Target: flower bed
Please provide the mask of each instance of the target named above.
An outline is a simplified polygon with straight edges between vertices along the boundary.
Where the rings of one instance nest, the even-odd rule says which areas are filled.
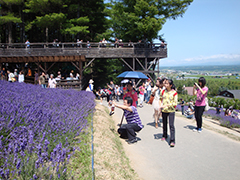
[[[43,89],[39,86],[22,83],[11,83],[4,81],[0,81],[0,155],[0,178],[7,179],[60,179],[67,176],[67,163],[74,151],[76,142],[74,142],[76,137],[87,132],[89,124],[87,119],[94,109],[95,105],[94,98],[96,97],[90,92],[69,90],[53,89]]]
[[[224,116],[224,112],[222,108],[220,114],[216,114],[216,112],[215,108],[212,108],[212,106],[209,110],[204,112],[204,116],[209,117],[211,117],[213,119],[219,120],[220,124],[227,127],[240,127],[240,120],[238,119],[236,119],[230,116]],[[177,105],[177,110],[181,111],[181,106],[179,105]],[[187,110],[188,106],[184,106],[184,111]],[[237,113],[240,111],[237,110],[233,110]]]
[[[215,108],[212,108],[206,112],[204,112],[204,115],[211,117],[211,118],[219,120],[219,121],[222,126],[231,127],[238,127],[239,129],[240,125],[240,120],[238,119],[236,119],[230,116],[224,116],[224,111],[225,110],[221,109],[221,113],[220,114],[216,114],[216,112]],[[236,112],[238,112],[237,110]]]

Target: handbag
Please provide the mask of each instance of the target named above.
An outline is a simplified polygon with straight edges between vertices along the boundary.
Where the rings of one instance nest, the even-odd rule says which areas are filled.
[[[205,97],[205,103],[206,105],[204,110],[207,111],[210,109],[208,101],[208,99],[209,98]]]
[[[152,103],[154,99],[154,94],[153,96],[151,93],[150,98],[148,102],[149,104],[153,104]]]

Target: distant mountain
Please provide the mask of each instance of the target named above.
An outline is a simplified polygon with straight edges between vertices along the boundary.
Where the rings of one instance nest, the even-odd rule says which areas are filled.
[[[226,73],[229,72],[236,73],[240,73],[240,65],[200,65],[198,66],[160,66],[160,71],[163,70],[168,70],[185,71],[190,71],[190,70],[194,71],[198,71],[215,72],[222,72]]]

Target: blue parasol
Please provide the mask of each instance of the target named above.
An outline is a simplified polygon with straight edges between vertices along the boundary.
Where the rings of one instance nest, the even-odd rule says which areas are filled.
[[[132,71],[126,71],[117,76],[117,78],[122,78],[137,79],[148,79],[148,77],[144,74],[142,72]]]

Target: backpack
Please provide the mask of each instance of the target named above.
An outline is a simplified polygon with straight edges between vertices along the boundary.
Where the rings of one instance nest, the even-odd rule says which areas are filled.
[[[206,96],[205,99],[205,103],[206,105],[204,110],[207,111],[210,109],[208,102],[208,98]]]

